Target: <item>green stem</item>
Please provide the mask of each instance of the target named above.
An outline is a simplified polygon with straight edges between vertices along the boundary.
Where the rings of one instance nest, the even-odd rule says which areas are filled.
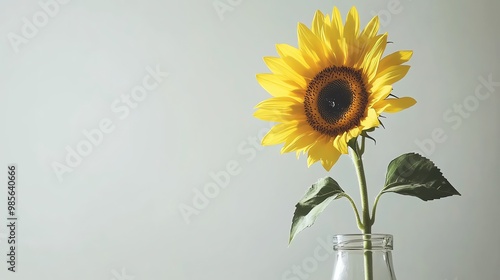
[[[364,226],[362,222],[361,221],[359,213],[355,203],[351,197],[348,194],[344,193],[343,196],[347,198],[350,202],[351,206],[352,206],[355,213],[357,224],[358,228],[362,231],[364,228]]]
[[[359,185],[362,204],[363,228],[362,233],[365,235],[371,234],[371,228],[372,226],[369,206],[366,179],[363,164],[362,157],[362,153],[364,149],[364,144],[361,149],[356,139],[353,151],[353,161],[356,169]],[[371,248],[372,243],[366,235],[367,240],[364,243],[364,256],[365,276],[365,280],[373,280],[373,264]],[[364,139],[362,139],[362,143],[364,143]]]
[[[380,192],[379,193],[375,199],[374,204],[372,209],[371,224],[372,225],[374,224],[375,220],[376,211],[379,199],[381,197],[382,193],[382,191]]]
[[[359,150],[355,150],[353,154],[353,159],[357,174],[358,178],[359,185],[362,204],[363,223],[364,227],[363,234],[371,234],[371,226],[369,206],[367,188],[366,181],[362,159],[361,154],[357,154]]]

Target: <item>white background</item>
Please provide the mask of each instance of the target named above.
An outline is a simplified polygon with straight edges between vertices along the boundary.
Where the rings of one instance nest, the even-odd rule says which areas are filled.
[[[318,163],[307,169],[305,157],[297,160],[293,154],[279,155],[279,146],[262,148],[251,144],[271,126],[252,117],[254,105],[270,96],[255,81],[255,74],[267,72],[262,56],[276,56],[275,43],[286,43],[296,46],[296,22],[310,23],[316,9],[330,14],[333,6],[338,5],[344,17],[352,5],[357,5],[363,26],[378,12],[381,16],[381,32],[389,32],[388,53],[401,49],[414,49],[409,75],[393,87],[395,95],[415,97],[418,105],[383,120],[386,128],[375,131],[376,144],[369,142],[365,160],[371,198],[380,190],[388,161],[405,152],[416,151],[432,159],[462,195],[431,202],[394,194],[384,195],[380,201],[374,231],[395,235],[394,263],[398,279],[410,280],[499,279],[500,247],[498,147],[500,92],[498,83],[489,90],[482,85],[479,92],[490,95],[481,101],[474,96],[482,78],[500,82],[498,1],[413,1],[409,0],[353,1],[250,1],[246,0],[148,1],[117,1],[73,0],[49,6],[50,16],[37,1],[4,0],[0,4],[0,163],[2,187],[0,191],[0,279],[182,280],[187,279],[306,279],[290,271],[296,265],[312,280],[330,279],[333,255],[319,261],[314,253],[334,233],[358,233],[347,199],[333,202],[313,226],[301,233],[289,248],[286,243],[295,203],[318,178],[331,175],[358,201],[355,172],[346,155],[327,173]],[[7,272],[7,164],[18,165],[17,273]],[[68,148],[74,150],[86,140],[83,131],[94,131],[107,118],[113,129],[93,145],[91,151],[58,178],[53,164],[67,165]],[[124,106],[121,96],[126,96],[149,75],[147,67],[169,73],[126,114],[113,111],[112,106]],[[201,205],[196,193],[215,180],[210,174],[225,171],[229,163],[235,170],[224,187]],[[194,207],[193,198],[198,202],[197,214],[181,215],[180,207]],[[221,12],[213,4],[231,7]],[[438,141],[424,140],[441,133]],[[465,108],[461,115],[456,106]]]

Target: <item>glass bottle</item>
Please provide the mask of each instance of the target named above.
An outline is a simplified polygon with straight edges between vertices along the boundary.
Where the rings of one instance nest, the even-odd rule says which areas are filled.
[[[336,254],[332,280],[396,280],[392,262],[393,236],[388,234],[344,234],[344,235],[334,235],[334,250]]]

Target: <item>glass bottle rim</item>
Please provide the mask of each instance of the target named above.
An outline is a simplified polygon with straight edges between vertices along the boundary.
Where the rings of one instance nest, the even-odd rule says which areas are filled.
[[[371,246],[371,251],[389,251],[393,249],[393,235],[389,234],[380,234],[338,234],[333,236],[334,249],[335,251],[358,250],[367,250],[364,248],[365,242],[371,242],[367,244]]]

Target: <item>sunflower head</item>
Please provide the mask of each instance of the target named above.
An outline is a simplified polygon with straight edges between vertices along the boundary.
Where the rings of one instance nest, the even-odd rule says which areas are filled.
[[[362,31],[359,30],[359,17],[355,7],[350,9],[344,24],[339,11],[335,6],[331,16],[316,12],[310,29],[300,22],[298,26],[298,48],[283,44],[276,45],[279,57],[265,57],[264,60],[272,73],[258,74],[257,79],[261,86],[273,96],[258,104],[254,116],[260,119],[277,123],[262,140],[263,145],[283,144],[282,153],[295,151],[298,157],[301,153],[308,155],[308,166],[320,160],[325,170],[330,170],[341,154],[348,154],[348,141],[367,131],[371,131],[380,125],[379,117],[383,112],[392,113],[400,111],[417,103],[412,97],[391,98],[392,84],[403,78],[409,70],[409,65],[402,65],[412,57],[412,51],[406,50],[394,52],[382,58],[387,42],[387,34],[378,34],[380,20],[375,15]]]

